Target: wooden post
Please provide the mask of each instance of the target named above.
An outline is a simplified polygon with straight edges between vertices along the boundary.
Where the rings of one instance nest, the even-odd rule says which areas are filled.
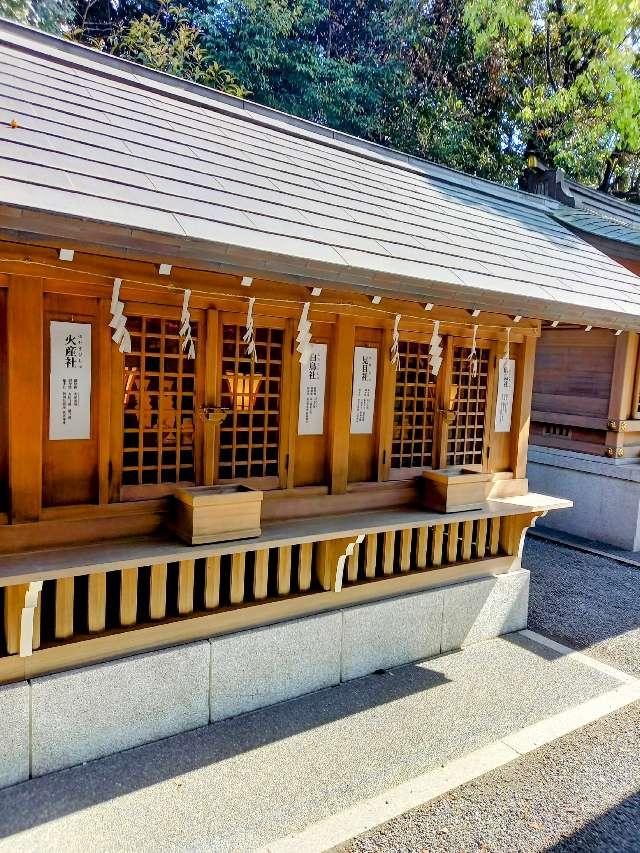
[[[40,518],[42,493],[43,411],[43,282],[41,278],[12,275],[9,279],[7,311],[8,341],[8,411],[9,481],[11,501],[11,522],[35,521]]]
[[[90,574],[88,578],[88,632],[95,633],[105,630],[106,623],[106,572]]]
[[[298,584],[300,591],[306,591],[310,589],[312,576],[313,544],[312,542],[301,543],[299,550]]]
[[[98,404],[97,410],[98,474],[98,496],[100,504],[108,504],[110,495],[111,407],[111,387],[112,349],[111,331],[108,324],[111,319],[110,310],[110,301],[106,299],[100,299],[98,309],[98,323],[93,332],[98,336],[99,381],[97,390]]]
[[[373,533],[371,534],[367,534],[365,542],[366,553],[365,554],[365,576],[368,578],[375,578],[377,558],[377,534]]]
[[[150,617],[153,620],[165,618],[166,611],[167,563],[161,563],[152,565],[150,579],[150,597],[149,601]]]
[[[532,335],[526,335],[521,345],[521,353],[519,361],[516,366],[516,384],[513,403],[511,427],[511,468],[515,479],[523,479],[526,475],[527,457],[529,434],[535,355],[537,339]]]
[[[608,412],[608,428],[605,440],[607,452],[614,456],[624,454],[625,434],[625,421],[635,416],[633,409],[636,386],[636,376],[638,364],[638,334],[633,332],[625,332],[616,338],[616,344]]]
[[[255,600],[261,600],[267,597],[268,587],[268,573],[269,549],[261,549],[255,552],[253,591]]]
[[[245,566],[245,552],[232,554],[231,578],[230,589],[230,600],[231,604],[238,604],[243,602],[244,598]]]
[[[131,626],[136,624],[137,612],[137,598],[138,568],[121,569],[120,608],[120,624],[123,626]]]
[[[389,353],[392,342],[392,329],[384,329],[381,351],[382,356],[380,389],[379,394],[379,411],[377,436],[378,444],[378,481],[385,481],[389,479],[390,473],[393,430],[396,371],[395,366],[391,364]]]
[[[28,589],[28,585],[22,584],[4,587],[4,621],[5,639],[8,655],[18,654],[20,647],[20,640],[21,618],[22,610],[25,605],[25,596]]]
[[[205,606],[208,610],[218,608],[220,599],[220,555],[215,555],[207,558],[205,566]]]
[[[219,316],[217,310],[212,309],[206,311],[206,334],[204,384],[204,404],[206,408],[219,406],[220,384],[220,361],[218,349]],[[219,435],[220,421],[205,418],[203,428],[203,485],[213,485],[216,481],[218,475]]]
[[[349,447],[351,416],[351,398],[353,363],[355,340],[355,323],[353,317],[339,313],[336,325],[334,350],[331,365],[328,438],[329,444],[330,494],[344,494],[347,489],[349,460]]]
[[[278,550],[277,590],[279,595],[286,595],[290,592],[291,582],[291,566],[292,546],[281,546]]]
[[[74,626],[74,577],[67,577],[56,579],[55,604],[55,639],[66,639],[73,636]]]
[[[192,613],[194,608],[194,592],[195,560],[184,560],[179,562],[178,573],[178,613],[183,615]]]

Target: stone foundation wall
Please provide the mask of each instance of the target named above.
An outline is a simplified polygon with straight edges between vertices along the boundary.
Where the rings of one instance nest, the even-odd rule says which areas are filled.
[[[0,688],[0,788],[37,776],[347,681],[383,669],[419,660],[527,627],[529,571],[521,570],[503,575],[439,588],[202,641],[46,676]]]
[[[571,508],[552,512],[542,519],[539,526],[606,543],[629,550],[640,550],[640,464],[608,459],[575,452],[531,446],[529,450],[527,473],[531,491],[571,499],[575,505]]]

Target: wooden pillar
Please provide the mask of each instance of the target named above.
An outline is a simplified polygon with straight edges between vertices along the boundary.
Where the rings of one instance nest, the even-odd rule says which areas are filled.
[[[39,520],[42,496],[43,410],[43,282],[41,278],[14,275],[9,277],[7,314],[8,338],[8,395],[10,515],[12,523]]]
[[[218,311],[212,309],[206,311],[206,331],[204,381],[204,409],[212,409],[219,406],[221,358],[221,353],[218,348],[219,324]],[[203,450],[202,481],[204,485],[213,485],[216,481],[218,474],[219,442],[219,430],[222,417],[214,418],[209,418],[205,416],[203,430]]]
[[[608,456],[624,456],[624,438],[626,427],[626,421],[635,417],[634,404],[637,382],[636,378],[638,366],[638,334],[633,332],[625,332],[615,339],[616,343],[607,421],[607,432],[605,442]]]
[[[535,362],[536,338],[532,335],[526,335],[521,345],[520,357],[516,364],[516,384],[513,403],[511,430],[511,468],[515,479],[521,479],[526,476],[527,458],[534,370]]]
[[[353,363],[355,340],[355,323],[352,317],[339,315],[336,325],[334,351],[331,366],[328,437],[329,441],[330,494],[342,494],[346,492],[348,479],[350,427],[351,419],[351,400]]]

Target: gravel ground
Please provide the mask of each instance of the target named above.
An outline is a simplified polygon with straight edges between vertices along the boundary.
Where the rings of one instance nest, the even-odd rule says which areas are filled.
[[[640,853],[640,703],[636,703],[557,741],[520,760],[406,814],[339,848],[344,853],[424,851],[519,853],[546,851],[561,853]],[[532,572],[530,628],[578,648],[586,649],[600,659],[640,676],[640,569],[544,541],[528,539],[523,562]]]

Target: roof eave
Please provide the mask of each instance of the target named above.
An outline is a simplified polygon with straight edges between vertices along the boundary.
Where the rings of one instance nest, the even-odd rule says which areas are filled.
[[[241,248],[223,243],[144,230],[59,214],[26,210],[0,204],[0,239],[27,244],[37,239],[53,247],[69,246],[77,250],[134,260],[206,269],[237,275],[252,275],[309,286],[330,286],[336,289],[437,304],[446,307],[484,310],[502,314],[520,315],[543,320],[553,320],[611,328],[640,330],[640,316],[627,313],[618,305],[607,308],[577,306],[569,302],[490,290],[461,282],[457,284],[443,281],[372,271],[366,268],[315,261],[292,256]]]

